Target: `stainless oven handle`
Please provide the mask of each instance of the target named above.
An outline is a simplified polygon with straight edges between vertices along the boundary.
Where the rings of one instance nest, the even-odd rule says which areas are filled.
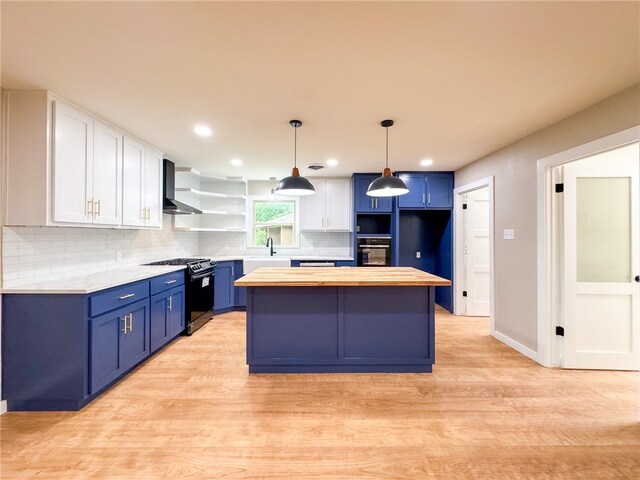
[[[207,277],[212,277],[215,275],[214,272],[210,272],[208,273],[192,276],[191,275],[190,280],[193,281],[201,279]]]
[[[386,249],[390,248],[390,245],[361,245],[357,248],[362,249],[376,249],[374,248],[381,249]]]

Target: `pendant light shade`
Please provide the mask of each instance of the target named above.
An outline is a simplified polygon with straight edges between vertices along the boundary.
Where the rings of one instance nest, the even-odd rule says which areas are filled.
[[[300,120],[292,120],[288,123],[294,128],[294,166],[292,171],[292,175],[284,178],[278,183],[274,191],[279,195],[294,196],[303,196],[315,194],[315,189],[309,180],[300,176],[297,166],[297,128],[301,127],[302,123]]]
[[[381,126],[385,128],[386,132],[386,165],[382,176],[374,180],[369,186],[367,191],[367,195],[373,197],[387,197],[403,195],[409,192],[409,190],[404,182],[399,178],[391,175],[391,171],[388,166],[388,128],[394,125],[393,120],[385,120],[381,122]]]

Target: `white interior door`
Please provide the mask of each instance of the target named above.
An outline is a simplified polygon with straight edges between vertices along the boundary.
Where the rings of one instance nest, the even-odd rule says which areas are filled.
[[[464,195],[464,202],[466,206],[464,215],[465,289],[467,293],[465,304],[465,314],[469,316],[490,316],[490,241],[489,230],[490,226],[489,203],[489,188],[485,187],[470,192]]]
[[[563,221],[564,225],[563,299],[564,347],[562,365],[567,368],[608,369],[634,370],[640,368],[640,284],[635,276],[640,275],[640,199],[639,195],[640,157],[638,143],[634,143],[564,165]]]

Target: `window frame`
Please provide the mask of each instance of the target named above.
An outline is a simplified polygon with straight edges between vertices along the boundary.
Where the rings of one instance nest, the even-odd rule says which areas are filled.
[[[247,249],[263,249],[265,245],[253,245],[255,223],[254,214],[255,202],[293,202],[294,206],[293,233],[293,241],[292,245],[278,245],[274,244],[274,248],[285,249],[295,249],[299,248],[300,228],[300,202],[298,197],[286,197],[274,195],[249,195],[247,198],[247,206],[246,229],[247,229],[246,244]]]

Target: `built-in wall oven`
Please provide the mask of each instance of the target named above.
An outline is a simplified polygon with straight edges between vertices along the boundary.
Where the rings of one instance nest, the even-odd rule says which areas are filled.
[[[357,266],[391,266],[391,241],[390,237],[372,237],[359,237],[357,241]]]
[[[210,320],[213,315],[214,299],[214,279],[216,262],[205,258],[179,258],[175,259],[167,260],[152,263],[148,265],[186,265],[185,274],[185,323],[186,323],[185,334],[190,335]]]

